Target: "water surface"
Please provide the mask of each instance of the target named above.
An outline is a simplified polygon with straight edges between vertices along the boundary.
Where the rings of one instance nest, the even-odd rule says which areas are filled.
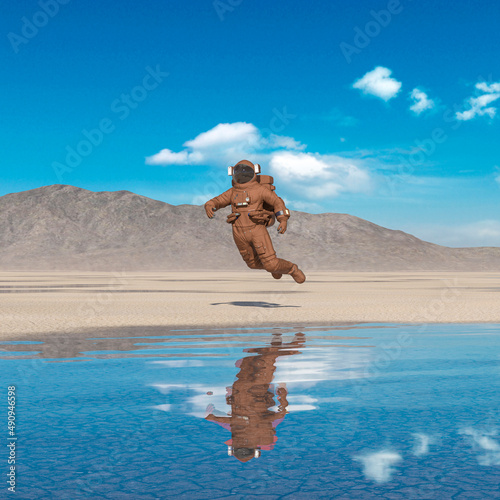
[[[341,498],[440,499],[499,498],[500,476],[500,447],[498,398],[500,325],[396,325],[364,324],[328,327],[197,330],[168,330],[157,328],[139,328],[72,336],[56,335],[30,342],[1,342],[0,370],[5,392],[8,385],[16,385],[17,411],[17,499],[63,498],[150,499],[176,497],[194,499],[253,498],[282,499]]]

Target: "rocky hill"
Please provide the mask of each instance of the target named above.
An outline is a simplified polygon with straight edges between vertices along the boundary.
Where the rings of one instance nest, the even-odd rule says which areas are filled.
[[[229,208],[219,211],[211,221],[206,217],[203,206],[183,205],[175,206],[126,191],[95,192],[68,185],[52,185],[0,197],[0,270],[147,270],[216,269],[247,270],[232,240],[231,227],[225,221]],[[500,248],[449,248],[423,241],[402,231],[390,230],[354,216],[334,213],[315,214],[293,211],[286,235],[277,235],[275,226],[269,229],[278,255],[296,262],[306,270],[388,270],[500,270]]]

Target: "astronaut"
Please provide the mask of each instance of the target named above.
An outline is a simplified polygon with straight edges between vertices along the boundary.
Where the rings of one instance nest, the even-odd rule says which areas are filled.
[[[306,278],[303,272],[294,263],[277,257],[270,237],[266,227],[273,226],[275,218],[279,221],[278,233],[285,233],[290,213],[283,201],[274,191],[273,180],[272,176],[260,175],[260,166],[244,159],[228,169],[232,176],[232,188],[205,203],[205,210],[208,217],[213,219],[215,211],[231,204],[233,212],[227,217],[227,222],[233,225],[233,237],[243,259],[250,269],[264,269],[272,274],[275,279],[280,279],[283,274],[290,274],[297,283],[303,283]]]
[[[272,383],[276,369],[276,362],[279,357],[301,354],[300,348],[305,346],[306,338],[304,333],[298,331],[291,342],[283,342],[281,334],[275,334],[269,347],[248,348],[243,351],[252,354],[239,360],[235,364],[240,370],[232,387],[227,387],[226,403],[232,407],[229,415],[215,409],[214,405],[208,405],[205,420],[213,422],[223,427],[231,432],[231,439],[225,442],[228,447],[228,455],[233,456],[241,462],[247,462],[252,459],[260,457],[262,450],[272,451],[278,439],[277,434],[277,427],[284,419],[288,413],[287,389],[285,382],[277,385]],[[277,411],[270,409],[275,406],[274,392],[278,401]]]

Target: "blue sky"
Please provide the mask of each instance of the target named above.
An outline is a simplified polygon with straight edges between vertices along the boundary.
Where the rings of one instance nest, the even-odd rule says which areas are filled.
[[[0,195],[57,183],[73,185],[92,190],[128,190],[173,204],[200,204],[231,186],[226,167],[244,158],[262,164],[263,173],[274,175],[278,193],[291,208],[315,213],[332,212],[348,213],[394,229],[401,229],[433,242],[455,246],[500,245],[500,155],[498,151],[500,91],[499,44],[500,9],[495,1],[463,2],[417,0],[349,1],[216,0],[181,2],[153,0],[148,2],[69,0],[8,1],[0,21],[4,75],[0,97],[2,156],[0,176]]]

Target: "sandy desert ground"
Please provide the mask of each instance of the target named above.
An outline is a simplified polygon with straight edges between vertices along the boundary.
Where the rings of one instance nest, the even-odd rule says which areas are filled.
[[[0,339],[27,339],[51,332],[68,333],[86,330],[136,326],[193,327],[228,327],[325,325],[356,322],[401,322],[424,323],[447,322],[500,322],[500,273],[444,273],[430,272],[384,273],[317,272],[309,274],[307,282],[299,286],[288,275],[276,281],[266,271],[248,271],[238,272],[172,272],[154,273],[0,272]]]

